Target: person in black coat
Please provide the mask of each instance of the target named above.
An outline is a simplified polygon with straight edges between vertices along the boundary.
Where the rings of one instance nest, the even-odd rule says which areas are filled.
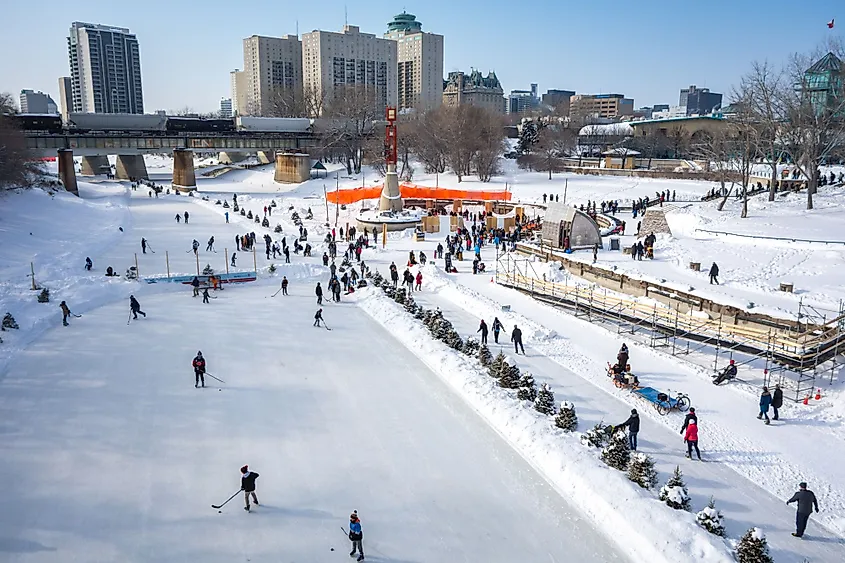
[[[320,323],[323,319],[322,318],[322,308],[321,308],[316,311],[314,318],[315,319],[313,327],[321,327]]]
[[[320,305],[322,304],[323,292],[323,291],[320,285],[320,282],[317,282],[317,285],[315,291],[317,298],[317,304]]]
[[[497,345],[498,343],[499,333],[504,328],[502,324],[498,317],[494,317],[494,320],[492,324],[492,327],[494,335],[494,340]]]
[[[199,295],[199,289],[200,283],[197,276],[196,276],[192,279],[191,284],[192,288],[193,286],[193,297],[195,297]]]
[[[259,475],[257,472],[253,472],[249,470],[247,465],[244,465],[241,469],[241,489],[244,493],[246,506],[244,508],[245,510],[250,511],[250,496],[251,496],[255,505],[260,506],[255,492],[256,488],[255,482]]]
[[[206,362],[203,356],[201,351],[198,351],[197,355],[192,362],[192,366],[195,371],[195,388],[199,386],[202,381],[202,387],[205,387],[204,382],[204,376],[206,369]]]
[[[481,333],[481,343],[483,344],[487,344],[488,327],[487,326],[484,320],[482,319],[480,323],[479,329],[476,331]]]
[[[716,283],[714,284],[719,285],[719,282],[717,278],[719,274],[719,269],[716,263],[714,261],[709,271],[710,284]]]
[[[681,434],[684,434],[687,428],[691,421],[694,421],[697,426],[697,416],[694,407],[690,407],[689,412],[686,414],[683,425],[680,431]]]
[[[146,317],[146,312],[141,311],[139,302],[137,300],[134,295],[130,295],[130,308],[133,315],[133,318],[137,320],[137,316],[139,313],[145,317]]]
[[[520,329],[515,324],[512,333],[511,340],[514,344],[516,354],[519,354],[519,351],[521,348],[523,356],[525,353],[524,347],[522,341],[522,333]]]
[[[794,494],[786,503],[788,505],[794,502],[797,502],[796,525],[796,532],[792,533],[792,536],[800,538],[804,534],[808,520],[814,508],[817,514],[819,511],[817,500],[813,492],[808,490],[806,481],[799,484],[799,491]]]
[[[621,428],[628,427],[628,441],[630,449],[633,451],[637,451],[637,437],[640,427],[640,420],[636,409],[632,409],[630,415],[626,421],[617,426],[617,428]]]
[[[776,384],[772,397],[771,407],[773,408],[773,420],[779,420],[779,414],[778,409],[782,407],[783,403],[783,392],[779,385],[780,384]]]

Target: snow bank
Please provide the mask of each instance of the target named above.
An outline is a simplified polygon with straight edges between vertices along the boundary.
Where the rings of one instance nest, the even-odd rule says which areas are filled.
[[[483,418],[555,487],[558,491],[637,561],[652,563],[673,563],[679,560],[692,560],[710,562],[734,561],[726,545],[697,526],[693,514],[673,511],[629,481],[623,473],[609,468],[599,461],[595,453],[581,446],[577,434],[567,434],[555,428],[552,417],[543,416],[531,408],[527,402],[517,402],[514,391],[502,389],[495,385],[495,380],[484,375],[476,361],[432,339],[425,327],[406,313],[404,309],[376,288],[370,288],[359,293],[358,304],[459,393],[476,412]]]

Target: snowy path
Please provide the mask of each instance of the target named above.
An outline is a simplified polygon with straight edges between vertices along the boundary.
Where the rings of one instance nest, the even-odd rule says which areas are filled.
[[[594,367],[600,359],[615,354],[617,342],[594,327],[570,317],[555,313],[526,297],[492,284],[482,282],[481,277],[458,276],[461,281],[472,278],[474,288],[494,297],[498,303],[511,303],[516,311],[567,337],[555,347],[544,341],[538,350],[532,344],[531,327],[521,326],[526,333],[528,357],[513,355],[511,345],[502,345],[502,350],[513,358],[518,358],[518,366],[533,372],[538,382],[547,381],[553,385],[559,400],[574,401],[580,417],[579,428],[585,429],[602,420],[615,424],[625,419],[631,407],[636,407],[643,417],[643,425],[640,435],[640,450],[654,454],[662,480],[679,463],[686,475],[695,507],[701,509],[712,494],[726,516],[729,535],[737,538],[750,526],[761,526],[766,530],[776,561],[835,561],[845,556],[845,543],[814,522],[806,540],[800,544],[788,534],[793,530],[793,510],[786,507],[781,499],[751,482],[738,478],[732,467],[741,466],[761,474],[757,482],[770,482],[774,471],[785,489],[793,487],[808,474],[786,475],[781,467],[771,467],[770,463],[779,461],[778,453],[760,448],[747,440],[733,440],[713,451],[708,444],[724,435],[712,435],[721,428],[713,420],[724,420],[725,409],[746,408],[749,401],[729,401],[713,409],[699,401],[693,401],[699,408],[703,455],[712,462],[699,464],[683,458],[684,445],[677,432],[683,419],[678,415],[661,417],[646,403],[625,392],[617,391],[605,377],[596,380],[586,373],[579,375],[561,366],[572,362],[571,346],[592,358]],[[484,303],[444,286],[441,293],[425,291],[414,295],[417,302],[429,306],[438,306],[464,336],[475,333],[479,317],[485,318],[490,325],[495,314],[511,329],[513,316],[500,311],[491,303]],[[658,358],[648,357],[649,374],[638,373],[652,381],[655,376],[663,380],[657,386],[663,389],[676,366],[661,366]],[[821,466],[806,467],[816,475],[830,476],[837,473],[822,456],[818,456]],[[780,430],[801,433],[805,428],[763,427],[755,423],[763,431]],[[632,362],[645,351],[638,347],[632,350]],[[507,344],[510,332],[500,335],[500,341]],[[801,440],[795,439],[801,455]],[[664,367],[671,370],[664,374],[659,371]],[[495,354],[499,347],[494,345],[491,349]],[[692,397],[697,396],[686,386]]]
[[[0,551],[7,561],[123,560],[286,561],[346,560],[347,542],[339,530],[353,507],[361,511],[370,559],[377,561],[621,561],[598,533],[574,515],[553,489],[409,352],[399,346],[356,306],[326,306],[331,332],[310,327],[314,308],[311,283],[293,286],[290,298],[267,301],[268,285],[227,289],[208,306],[180,291],[148,296],[143,305],[149,317],[126,326],[123,303],[103,307],[52,331],[18,357],[0,387],[2,447],[0,451],[0,477],[14,485],[0,503]],[[237,468],[245,462],[261,474],[257,490],[263,506],[245,515],[238,497],[219,516],[209,505],[223,500],[239,485]],[[208,357],[210,372],[228,381],[221,388],[193,389],[189,363],[198,348]]]

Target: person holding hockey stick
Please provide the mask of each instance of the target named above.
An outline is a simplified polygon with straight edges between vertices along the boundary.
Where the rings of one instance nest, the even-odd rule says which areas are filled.
[[[352,550],[349,555],[354,558],[356,550],[359,554],[356,561],[361,561],[365,558],[363,550],[363,546],[362,542],[363,538],[363,534],[361,524],[356,510],[354,510],[350,516],[349,531],[348,536],[352,544]]]
[[[319,281],[317,284],[315,291],[317,298],[317,305],[322,305],[323,291]]]
[[[212,251],[213,253],[214,238],[215,237],[211,236],[207,243],[207,247],[206,250],[207,252]]]
[[[192,242],[192,249],[194,254],[197,255],[199,246],[199,243],[195,238]]]
[[[198,351],[197,356],[193,359],[192,364],[195,371],[195,388],[199,387],[201,380],[203,389],[205,386],[204,381],[204,377],[206,369],[206,362],[203,356],[201,351]]]
[[[147,243],[146,239],[142,237],[141,242],[142,253],[146,255]]]
[[[137,315],[140,314],[146,317],[146,312],[141,311],[139,302],[137,300],[134,295],[130,295],[130,308],[133,315],[133,319],[136,320],[138,319]]]
[[[248,465],[244,465],[240,470],[242,475],[241,480],[241,488],[244,492],[245,502],[245,510],[250,512],[250,504],[249,500],[251,495],[255,505],[260,506],[255,492],[256,488],[255,482],[259,475],[257,472],[253,472],[248,469]]]
[[[282,279],[281,286],[282,294],[286,296],[288,295],[288,290],[287,292],[289,282],[288,281],[286,277],[287,276],[283,276],[283,281]]]
[[[321,327],[320,322],[323,321],[322,317],[322,313],[323,309],[321,307],[320,310],[319,308],[315,314],[314,328],[315,327]]]
[[[203,293],[202,295],[203,299],[202,303],[206,304],[210,303],[209,298],[208,286],[203,289]]]
[[[60,306],[62,313],[63,317],[62,321],[64,326],[69,326],[67,321],[68,317],[72,315],[70,310],[65,301],[61,301]]]

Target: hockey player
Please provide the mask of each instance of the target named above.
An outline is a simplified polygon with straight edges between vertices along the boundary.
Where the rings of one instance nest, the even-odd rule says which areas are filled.
[[[321,327],[320,322],[323,321],[322,316],[322,308],[319,308],[315,314],[315,315],[314,327]]]
[[[244,465],[240,470],[242,475],[241,480],[241,488],[244,492],[245,502],[245,510],[250,512],[250,504],[249,500],[251,496],[255,505],[260,506],[254,489],[256,489],[255,482],[259,475],[259,474],[248,469],[248,465]]]
[[[186,210],[184,213],[184,218],[185,224],[188,224],[189,218],[189,214]]]
[[[192,248],[195,255],[197,255],[199,246],[199,243],[195,238],[192,242]]]
[[[202,297],[203,297],[202,303],[206,304],[211,302],[209,300],[209,295],[208,286],[203,289]]]
[[[202,387],[205,387],[204,380],[204,376],[206,369],[206,363],[201,351],[198,351],[197,356],[193,359],[192,364],[195,371],[195,388],[199,387],[201,381],[202,383]]]
[[[319,281],[317,284],[315,291],[317,298],[317,305],[322,305],[323,291]]]
[[[146,255],[147,243],[146,239],[142,237],[141,241],[142,253]]]
[[[207,246],[206,251],[213,251],[214,239],[214,238],[215,237],[211,236],[207,243]]]
[[[289,283],[286,277],[287,276],[283,276],[283,281],[282,279],[281,286],[282,294],[284,295],[288,295],[287,289]]]
[[[91,260],[90,257],[86,257],[85,264],[85,270],[87,271],[91,271],[93,265]]]
[[[193,295],[191,296],[195,297],[199,295],[199,290],[200,284],[199,280],[197,276],[193,276],[195,277],[192,280],[190,285],[191,285],[193,289]]]
[[[137,316],[139,313],[146,317],[146,312],[141,311],[139,302],[137,300],[134,295],[130,295],[130,308],[133,315],[133,319],[137,320],[138,318]]]
[[[357,550],[359,554],[357,561],[361,561],[364,560],[363,545],[362,546],[363,534],[361,524],[356,510],[354,510],[350,516],[349,531],[348,536],[352,544],[352,550],[350,553],[350,557],[354,557]]]
[[[60,306],[62,313],[63,317],[62,322],[63,320],[63,326],[68,326],[68,322],[67,321],[68,317],[72,315],[72,314],[67,305],[65,301],[61,301]]]
[[[232,255],[231,261],[231,265],[232,267],[236,267],[236,252],[233,252]]]

